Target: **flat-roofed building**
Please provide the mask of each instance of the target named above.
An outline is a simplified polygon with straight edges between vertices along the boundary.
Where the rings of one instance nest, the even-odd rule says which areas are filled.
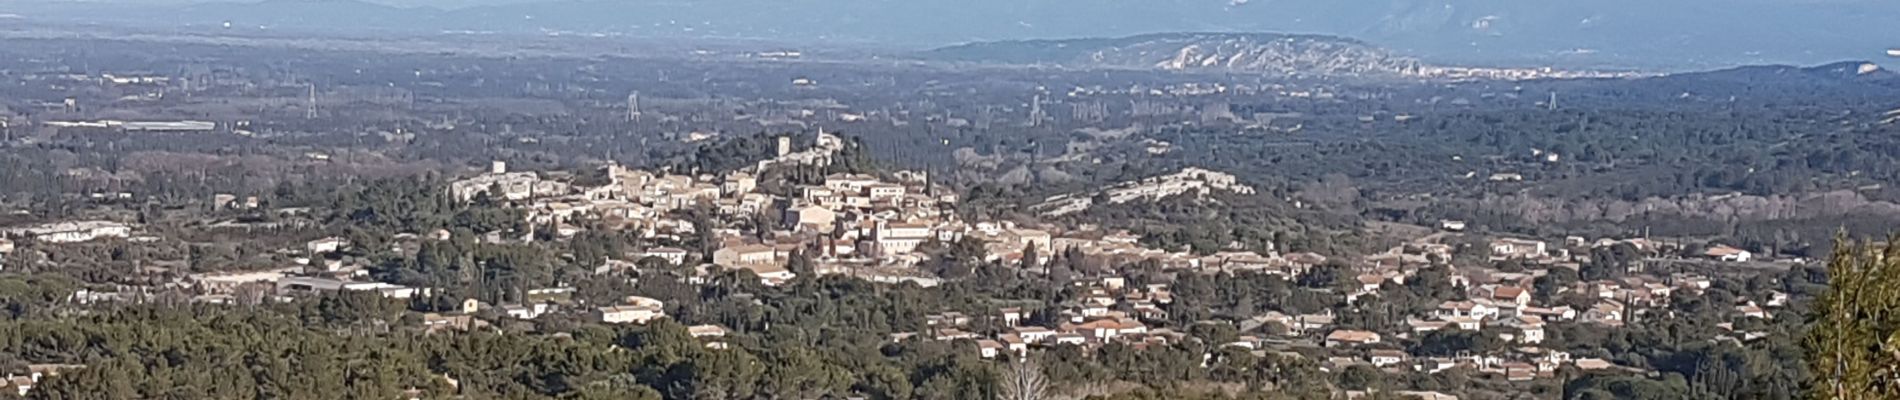
[[[14,228],[6,230],[7,235],[24,238],[30,238],[36,241],[51,243],[75,243],[96,240],[102,238],[124,238],[130,236],[131,229],[130,225],[109,221],[95,220],[93,221],[76,221],[51,223],[26,227]]]

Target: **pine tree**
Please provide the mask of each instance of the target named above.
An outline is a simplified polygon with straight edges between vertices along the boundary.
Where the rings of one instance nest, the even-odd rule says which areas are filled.
[[[1816,320],[1805,343],[1810,354],[1811,397],[1818,400],[1847,400],[1900,398],[1900,328],[1900,291],[1900,246],[1877,247],[1873,244],[1859,244],[1840,238],[1836,249],[1829,262],[1829,288],[1813,306]],[[1892,243],[1900,237],[1894,237],[1887,242]]]

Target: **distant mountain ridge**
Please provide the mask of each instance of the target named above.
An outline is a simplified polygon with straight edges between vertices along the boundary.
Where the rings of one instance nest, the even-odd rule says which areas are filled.
[[[1097,0],[1081,4],[1071,0],[836,0],[814,1],[752,0],[690,1],[668,0],[537,0],[524,4],[483,0],[485,5],[448,9],[395,7],[355,0],[162,0],[162,4],[119,3],[126,0],[0,0],[0,14],[14,14],[29,22],[100,23],[172,28],[219,26],[227,20],[237,27],[353,33],[466,31],[529,34],[559,32],[665,38],[732,38],[803,42],[877,43],[919,49],[958,43],[1041,38],[1114,37],[1153,32],[1306,32],[1362,38],[1401,53],[1447,63],[1582,66],[1619,66],[1687,70],[1750,64],[1811,64],[1831,60],[1880,57],[1900,34],[1900,0],[1602,0],[1580,1],[1457,0]],[[185,7],[175,2],[201,1]]]
[[[1675,74],[1664,78],[1684,80],[1722,81],[1763,85],[1797,85],[1807,87],[1828,87],[1848,85],[1859,86],[1877,85],[1892,88],[1900,88],[1900,74],[1868,61],[1843,61],[1807,67],[1783,65],[1757,65],[1702,72]]]
[[[1354,39],[1320,35],[1261,33],[1168,33],[1105,39],[1035,40],[973,43],[936,49],[922,53],[926,59],[1014,64],[1048,64],[1081,68],[1112,68],[1326,75],[1402,75],[1416,73],[1422,65],[1418,60],[1394,55],[1385,49]]]

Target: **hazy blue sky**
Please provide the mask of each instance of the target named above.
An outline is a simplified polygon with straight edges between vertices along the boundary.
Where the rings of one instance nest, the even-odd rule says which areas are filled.
[[[468,7],[543,2],[564,1],[570,0],[358,0],[363,2],[403,7],[412,7],[461,8]],[[264,1],[305,1],[310,2],[333,1],[338,0],[0,0],[0,4],[23,2],[76,2],[126,4],[146,4],[169,5],[218,2],[241,3],[254,3]],[[621,1],[619,0],[582,0],[586,1]]]
[[[355,0],[371,3],[405,7],[417,7],[458,8],[493,5],[571,1],[614,2],[652,2],[652,0]],[[1712,4],[1735,3],[1775,3],[1817,5],[1821,6],[1845,4],[1891,2],[1897,0],[1687,0]],[[0,4],[11,2],[52,2],[61,1],[107,3],[154,4],[173,4],[219,2],[256,2],[273,0],[0,0]],[[1208,3],[1272,3],[1276,0],[1207,0]],[[671,3],[705,3],[714,4],[722,2],[721,0],[675,0]],[[274,0],[278,1],[310,1],[315,2],[340,0]],[[1090,4],[1085,0],[1075,0],[1078,5]],[[1565,0],[1586,3],[1594,0]],[[1342,2],[1353,2],[1362,0],[1336,0]],[[1524,0],[1529,4],[1540,0]],[[1685,1],[1683,0],[1657,0],[1661,1]]]

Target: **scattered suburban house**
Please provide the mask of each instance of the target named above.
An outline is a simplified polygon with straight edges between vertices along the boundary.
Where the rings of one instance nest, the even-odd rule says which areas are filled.
[[[1615,367],[1614,363],[1598,358],[1586,358],[1575,360],[1574,365],[1578,368],[1584,370],[1601,370]]]
[[[1469,300],[1465,301],[1452,301],[1442,302],[1434,314],[1440,318],[1457,317],[1465,317],[1483,319],[1498,315],[1499,311],[1490,301],[1478,301]]]
[[[1405,362],[1409,357],[1405,352],[1397,350],[1374,350],[1369,353],[1369,362],[1375,367],[1382,368],[1397,365]]]
[[[1612,301],[1601,301],[1588,310],[1584,312],[1581,319],[1588,322],[1612,326],[1619,326],[1623,325],[1623,320],[1626,307],[1619,303]]]
[[[298,277],[284,277],[277,280],[277,287],[280,292],[303,293],[318,292],[349,291],[373,291],[379,293],[386,298],[407,299],[418,296],[427,296],[431,291],[425,288],[414,288],[379,282],[365,282],[345,281],[329,278],[300,276]]]
[[[1428,400],[1458,400],[1457,396],[1442,393],[1433,391],[1394,391],[1399,397],[1405,399]]]
[[[1444,220],[1440,222],[1440,228],[1447,231],[1456,232],[1461,232],[1466,230],[1467,226],[1466,222],[1457,220]]]
[[[538,303],[531,306],[526,306],[517,304],[501,306],[497,308],[505,315],[511,318],[529,320],[535,319],[551,310],[552,306],[547,303]]]
[[[980,337],[977,334],[953,328],[942,328],[934,330],[933,340],[942,341],[950,341],[966,339],[976,339]]]
[[[8,373],[0,383],[12,387],[18,396],[24,397],[40,382],[48,378],[56,376],[65,371],[84,367],[83,365],[63,364],[32,364],[27,366],[27,375],[16,375]]]
[[[7,236],[32,239],[36,241],[50,243],[74,243],[90,241],[105,238],[125,238],[130,236],[131,227],[125,224],[109,221],[94,220],[90,221],[59,222],[32,226],[8,229],[4,231]]]
[[[1077,321],[1088,318],[1095,318],[1108,316],[1110,309],[1106,305],[1086,304],[1078,307],[1078,316]]]
[[[1339,371],[1353,366],[1364,365],[1369,365],[1362,358],[1341,356],[1326,357],[1322,367],[1322,371]]]
[[[1159,320],[1164,320],[1168,317],[1166,311],[1153,304],[1144,302],[1132,303],[1131,307],[1135,315],[1141,319],[1154,321]]]
[[[341,250],[349,245],[348,240],[338,237],[329,237],[311,241],[306,244],[306,249],[313,254],[318,254],[334,252]]]
[[[1376,293],[1386,280],[1384,276],[1376,274],[1360,274],[1356,278],[1360,285],[1359,290],[1365,293]]]
[[[865,192],[873,202],[888,202],[891,200],[902,197],[905,193],[905,186],[895,184],[880,183],[867,186]]]
[[[654,319],[665,316],[664,303],[656,299],[636,296],[629,296],[623,304],[597,308],[594,314],[596,320],[603,323],[618,324],[630,323],[635,324],[644,324]]]
[[[1539,258],[1546,254],[1547,248],[1546,243],[1539,241],[1508,238],[1495,239],[1490,244],[1493,256],[1497,258],[1512,259]]]
[[[1022,308],[1010,307],[1012,308],[1004,308],[999,311],[1004,326],[1014,327],[1020,325],[1023,315]]]
[[[1694,274],[1672,274],[1670,280],[1678,287],[1683,289],[1696,291],[1709,289],[1712,285],[1712,281],[1709,277]]]
[[[1026,355],[1028,350],[1028,342],[1020,336],[1008,334],[1003,334],[998,336],[998,341],[1002,343],[1006,348],[1020,356]]]
[[[1014,335],[1019,337],[1026,342],[1033,343],[1041,343],[1057,336],[1057,332],[1048,328],[1031,326],[1029,327],[1018,327],[1013,329]]]
[[[772,264],[753,264],[749,265],[744,265],[738,268],[750,271],[760,279],[762,283],[768,286],[776,286],[788,282],[796,277],[796,274],[788,270],[784,265]]]
[[[1763,304],[1768,307],[1782,307],[1787,305],[1790,300],[1790,294],[1778,291],[1770,291],[1769,299]]]
[[[985,339],[977,340],[977,346],[979,350],[979,353],[982,358],[993,358],[1006,348],[1002,343],[995,340]]]
[[[1454,327],[1460,330],[1469,331],[1477,331],[1482,329],[1483,325],[1483,320],[1478,318],[1470,317],[1461,317],[1453,316],[1441,318],[1446,322],[1448,327]]]
[[[1674,294],[1674,288],[1657,282],[1645,282],[1637,289],[1646,292],[1648,296],[1655,298],[1666,299]]]
[[[1704,253],[1704,256],[1713,259],[1726,262],[1748,262],[1753,255],[1748,251],[1720,244],[1709,247]]]
[[[680,265],[684,264],[689,252],[688,250],[671,247],[660,247],[647,250],[643,255],[645,257],[652,257],[662,259],[673,265]]]
[[[427,333],[431,334],[449,331],[466,331],[487,326],[488,323],[467,314],[457,314],[453,315],[434,313],[425,313],[422,319],[422,324]]]
[[[572,287],[546,287],[527,290],[525,301],[538,304],[543,303],[549,304],[547,310],[551,310],[554,305],[566,306],[574,304],[573,297],[577,290]],[[537,309],[542,309],[537,306]]]
[[[791,227],[796,231],[811,231],[829,233],[833,231],[837,220],[837,213],[828,208],[813,204],[788,208],[785,213],[785,224]]]
[[[1353,330],[1335,330],[1327,335],[1323,344],[1327,347],[1356,346],[1380,343],[1381,338],[1379,334],[1373,332]]]
[[[1521,316],[1513,318],[1505,319],[1499,324],[1502,326],[1516,329],[1518,331],[1514,339],[1520,343],[1534,344],[1541,343],[1544,339],[1544,323],[1541,318],[1534,316]]]
[[[946,327],[955,326],[964,326],[969,324],[971,320],[968,316],[960,312],[951,311],[936,314],[926,315],[925,320],[927,326],[942,326]]]
[[[1511,308],[1521,308],[1526,306],[1530,303],[1531,299],[1530,293],[1522,287],[1512,286],[1498,286],[1492,290],[1491,299]]]
[[[688,327],[688,333],[692,336],[697,338],[714,337],[723,337],[727,335],[727,330],[717,325],[711,325],[696,325]]]
[[[752,192],[757,187],[757,179],[751,174],[743,172],[733,172],[726,175],[724,181],[720,186],[722,194],[729,197],[733,197]]]
[[[243,272],[209,273],[193,274],[188,277],[198,288],[212,294],[228,294],[247,284],[260,284],[275,285],[276,282],[301,270],[301,267],[288,267],[279,269]]]
[[[538,197],[557,196],[568,192],[572,189],[564,183],[550,180],[543,180],[534,172],[507,172],[506,164],[497,161],[492,164],[489,173],[451,183],[451,194],[459,200],[465,202],[472,201],[478,196],[484,194],[496,199],[509,200],[525,200]],[[499,189],[500,193],[492,193],[495,189]]]
[[[1501,365],[1503,374],[1507,381],[1527,381],[1535,378],[1537,371],[1536,366],[1527,363],[1519,362],[1509,362]]]
[[[751,265],[771,264],[777,260],[775,250],[772,246],[755,244],[723,247],[713,253],[713,263],[723,266],[732,267],[741,267]]]
[[[1519,310],[1519,314],[1524,315],[1536,316],[1548,321],[1566,321],[1576,319],[1578,314],[1574,309],[1569,306],[1559,306],[1554,308],[1534,307],[1525,307]]]
[[[37,382],[32,378],[27,376],[21,376],[7,375],[4,382],[8,386],[14,389],[18,396],[24,398],[31,390]]]
[[[1086,335],[1100,342],[1107,342],[1128,335],[1136,335],[1148,332],[1148,328],[1140,322],[1128,319],[1110,317],[1091,321],[1082,324],[1064,327],[1063,331]]]
[[[1442,321],[1436,321],[1424,320],[1413,318],[1408,318],[1407,324],[1411,329],[1413,333],[1418,334],[1441,330],[1448,326],[1450,322]]]
[[[1761,307],[1751,301],[1735,307],[1738,313],[1744,317],[1748,318],[1763,319],[1771,319],[1772,315],[1767,312]]]
[[[603,261],[602,264],[594,269],[593,273],[597,275],[603,275],[637,270],[637,265],[633,262],[610,258]]]
[[[1413,370],[1434,374],[1454,368],[1458,366],[1457,360],[1451,358],[1436,357],[1419,360]]]
[[[1296,332],[1303,332],[1324,329],[1334,324],[1335,316],[1329,309],[1323,312],[1315,314],[1305,314],[1292,317],[1291,324],[1287,327]]]

